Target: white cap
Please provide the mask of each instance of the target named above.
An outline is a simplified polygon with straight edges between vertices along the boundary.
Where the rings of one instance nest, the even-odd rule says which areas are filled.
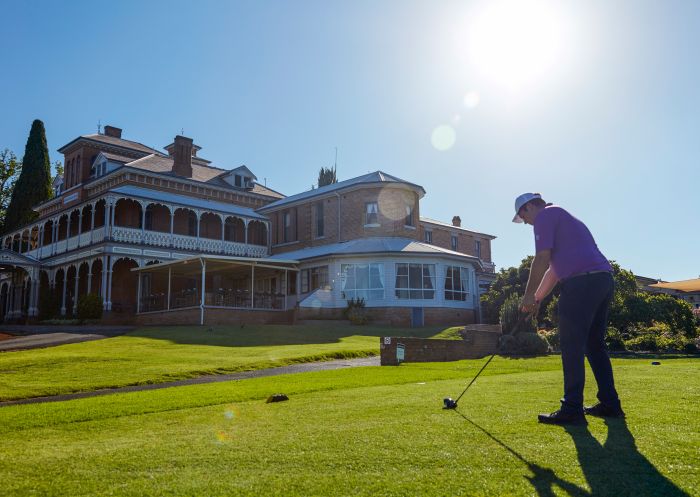
[[[523,205],[534,199],[542,199],[541,195],[538,193],[524,193],[516,198],[515,203],[515,215],[512,221],[515,223],[524,223],[523,219],[517,214]]]

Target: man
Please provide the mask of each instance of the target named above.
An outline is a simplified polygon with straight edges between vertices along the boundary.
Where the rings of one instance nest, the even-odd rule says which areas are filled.
[[[564,394],[560,409],[550,414],[538,415],[539,422],[553,424],[587,424],[584,414],[605,417],[624,417],[614,383],[612,368],[604,340],[606,331],[609,306],[613,297],[614,285],[611,265],[599,250],[588,228],[579,220],[562,208],[545,202],[539,193],[524,193],[515,200],[515,215],[513,222],[533,225],[535,238],[536,254],[530,269],[530,274],[522,304],[522,311],[530,313],[538,312],[540,302],[549,293],[556,283],[560,282],[559,313],[559,325],[560,343],[564,376]],[[584,408],[583,397],[585,374],[584,354],[592,368],[598,387],[598,404]]]

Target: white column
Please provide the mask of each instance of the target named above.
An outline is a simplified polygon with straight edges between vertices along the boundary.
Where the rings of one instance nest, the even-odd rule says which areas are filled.
[[[109,229],[109,224],[110,208],[109,203],[107,199],[105,199],[104,208],[104,220],[103,224],[104,232],[104,237],[105,239],[109,238],[110,234]],[[103,267],[103,272],[107,269]]]
[[[142,204],[138,204],[141,206],[142,212],[142,225],[141,234],[142,232],[141,238],[141,242],[143,243],[145,239],[145,231],[146,211],[146,207]]]
[[[106,300],[107,310],[111,311],[112,307],[111,297],[112,291],[112,276],[113,271],[112,270],[112,265],[111,260],[108,265],[109,271],[108,269],[107,278],[107,296]]]
[[[100,292],[103,299],[103,310],[107,310],[107,290],[106,292],[107,284],[107,256],[102,256],[102,263],[101,286],[101,290]]]
[[[287,308],[287,302],[288,294],[287,296],[288,288],[288,271],[289,270],[285,269],[284,274],[284,293],[283,291],[284,297],[284,304],[283,308],[286,312]]]
[[[110,219],[109,230],[110,238],[111,238],[114,225],[115,221],[116,201],[112,201],[111,203],[110,201]]]
[[[137,314],[140,313],[141,296],[142,286],[142,274],[139,270],[139,272],[137,272],[137,301],[136,306],[137,306],[136,310]]]
[[[200,211],[195,211],[195,212],[197,219],[197,228],[196,232],[197,244],[197,248],[199,249],[201,248],[200,241],[200,231],[201,215]]]
[[[167,297],[167,305],[166,309],[170,311],[171,293],[171,271],[172,269],[170,265],[168,268],[168,276]]]
[[[64,267],[63,272],[63,282],[62,303],[60,312],[62,316],[66,316],[66,303],[67,281],[67,271]]]
[[[93,231],[95,226],[94,225],[95,218],[96,202],[95,204],[91,204],[91,222],[90,227],[91,231]]]
[[[79,267],[76,267],[76,273],[74,286],[73,307],[73,312],[74,316],[77,312],[78,304],[79,278]]]
[[[171,206],[167,206],[170,212],[170,247],[174,246],[174,239],[173,241],[174,235],[174,217],[175,211]]]
[[[82,207],[79,211],[78,228],[78,235],[79,237],[82,233]]]
[[[66,240],[67,240],[71,237],[70,236],[71,216],[72,212],[67,216],[66,236]]]
[[[251,264],[251,308],[254,308],[254,287],[255,289],[254,280],[254,268],[255,268],[254,264]]]
[[[86,290],[88,294],[91,293],[91,283],[92,275],[91,271],[92,269],[92,265],[89,266],[89,271],[87,275],[87,290]]]
[[[200,325],[204,325],[204,317],[205,295],[205,284],[206,262],[204,259],[200,259],[202,268],[201,291],[200,317]]]

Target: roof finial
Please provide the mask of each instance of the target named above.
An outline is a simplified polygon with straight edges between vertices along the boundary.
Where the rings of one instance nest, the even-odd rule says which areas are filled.
[[[184,128],[181,128],[181,135],[184,136]]]
[[[98,135],[101,134],[101,121],[102,120],[98,119],[98,123],[97,127],[98,131]]]

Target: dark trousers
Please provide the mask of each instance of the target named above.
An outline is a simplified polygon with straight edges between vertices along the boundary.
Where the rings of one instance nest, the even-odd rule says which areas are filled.
[[[598,387],[597,397],[600,402],[614,408],[621,405],[615,389],[612,368],[604,340],[607,327],[608,312],[614,291],[614,281],[611,274],[603,272],[575,276],[562,282],[559,303],[559,325],[560,341],[564,378],[564,397],[561,401],[563,412],[579,414],[583,412],[583,395],[585,380],[585,369],[584,356],[587,358],[595,377]]]

